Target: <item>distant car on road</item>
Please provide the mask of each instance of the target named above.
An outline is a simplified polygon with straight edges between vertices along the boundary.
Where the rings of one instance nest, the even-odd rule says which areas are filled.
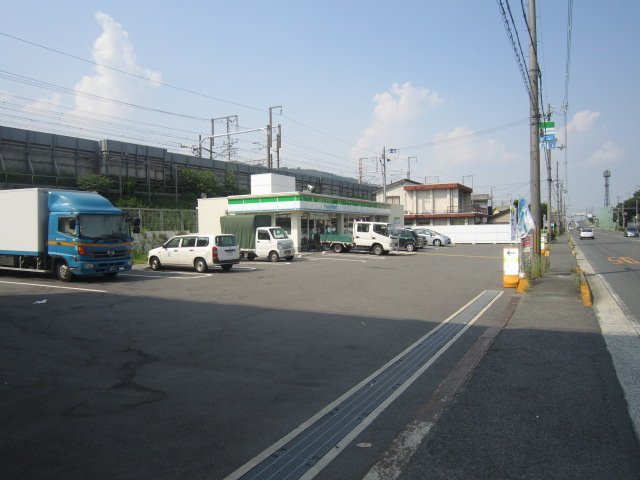
[[[206,272],[210,266],[218,265],[225,271],[230,270],[234,264],[240,263],[240,253],[237,238],[232,234],[211,235],[203,234],[173,236],[160,247],[152,249],[148,252],[148,264],[154,270],[159,270],[165,267],[190,267],[201,273]]]
[[[640,235],[640,231],[638,227],[632,226],[628,226],[624,231],[624,236],[627,237],[639,237]]]
[[[591,227],[582,227],[580,230],[580,239],[587,239],[587,238],[591,239],[595,239],[595,233],[593,228]]]
[[[419,227],[416,228],[412,228],[413,231],[426,240],[427,245],[439,246],[443,245],[444,246],[451,245],[451,241],[450,237],[427,228]]]

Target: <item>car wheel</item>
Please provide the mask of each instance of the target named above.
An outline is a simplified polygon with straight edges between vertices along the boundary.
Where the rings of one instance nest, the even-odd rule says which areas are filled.
[[[278,262],[279,260],[279,254],[275,251],[271,251],[268,257],[271,262]]]
[[[199,273],[204,273],[209,269],[205,260],[201,258],[199,258],[195,260],[194,264],[195,270]]]
[[[158,271],[162,269],[161,263],[157,257],[152,257],[149,262],[151,269],[155,271]]]
[[[441,246],[442,244],[441,240],[439,239],[434,239],[433,244],[435,246]]]
[[[415,250],[415,246],[412,242],[406,244],[406,250],[409,252],[413,252]]]
[[[231,264],[222,264],[221,267],[223,271],[227,271],[231,270],[231,269],[233,265]]]
[[[383,247],[379,244],[376,244],[372,246],[371,252],[375,255],[381,255],[385,252],[384,251]]]
[[[58,279],[64,282],[70,282],[73,278],[73,274],[67,263],[63,261],[59,261],[56,265],[56,274]]]

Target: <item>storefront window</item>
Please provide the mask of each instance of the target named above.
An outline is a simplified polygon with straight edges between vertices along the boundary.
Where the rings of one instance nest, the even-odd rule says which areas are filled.
[[[275,222],[276,226],[283,228],[290,236],[291,232],[291,217],[288,215],[284,216],[276,216],[276,220]]]

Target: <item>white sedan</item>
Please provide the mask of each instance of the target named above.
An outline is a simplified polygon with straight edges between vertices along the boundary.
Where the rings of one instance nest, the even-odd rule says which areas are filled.
[[[588,238],[591,239],[595,239],[595,233],[593,228],[591,227],[582,227],[580,231],[580,239]]]

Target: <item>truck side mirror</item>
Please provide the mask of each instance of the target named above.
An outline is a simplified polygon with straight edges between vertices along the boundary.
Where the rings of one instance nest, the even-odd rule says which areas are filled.
[[[141,229],[140,228],[141,222],[140,218],[134,218],[132,223],[133,227],[132,231],[137,234],[140,233]]]

